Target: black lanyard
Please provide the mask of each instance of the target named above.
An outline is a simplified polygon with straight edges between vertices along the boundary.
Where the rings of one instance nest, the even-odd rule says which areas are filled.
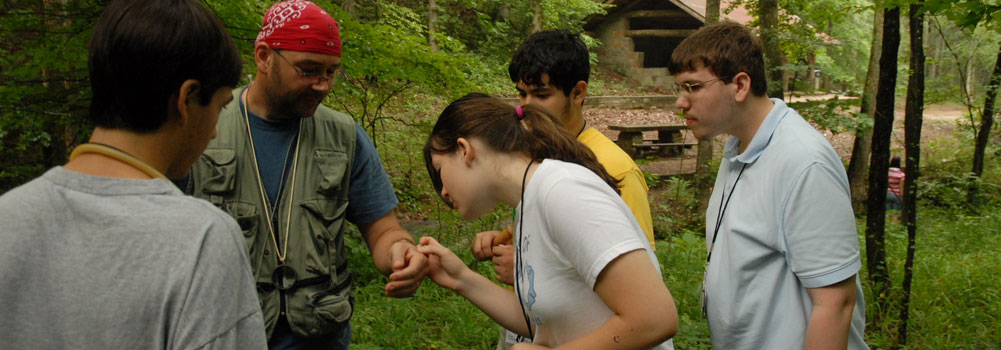
[[[526,214],[524,210],[525,195],[525,191],[527,175],[531,166],[535,159],[529,161],[529,163],[524,172],[522,182],[520,207],[521,205],[521,211],[519,219],[519,225],[518,229],[516,263],[515,277],[516,283],[515,283],[517,298],[521,307],[526,325],[528,328],[529,336],[528,340],[534,341],[534,334],[528,314],[524,304],[522,300],[521,285],[520,279],[522,275],[523,262],[522,257],[523,253],[522,248],[522,242],[524,237],[523,226],[523,219]],[[519,336],[519,340],[523,337]]]
[[[707,265],[710,260],[715,242],[715,241],[718,236],[718,232],[720,228],[722,221],[724,215],[729,202],[733,194],[742,174],[746,167],[747,163],[743,163],[743,165],[731,189],[730,195],[725,197],[725,201],[724,203],[725,189],[725,182],[724,187],[721,193],[721,205],[720,209],[719,209],[713,236],[709,251],[707,257]]]

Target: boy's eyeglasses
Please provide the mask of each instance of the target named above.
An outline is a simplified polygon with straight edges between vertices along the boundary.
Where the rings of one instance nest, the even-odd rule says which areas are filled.
[[[675,84],[672,89],[676,96],[681,96],[682,93],[689,95],[697,91],[703,87],[710,85],[709,83],[731,78],[729,76],[693,83],[687,83]]]

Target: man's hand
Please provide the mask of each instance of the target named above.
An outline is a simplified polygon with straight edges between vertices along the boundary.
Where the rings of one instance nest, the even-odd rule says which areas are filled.
[[[392,272],[389,276],[390,282],[386,285],[385,290],[387,296],[400,298],[412,296],[418,289],[425,276],[427,260],[426,256],[418,251],[415,245],[408,240],[398,240],[390,248],[392,263]]]
[[[547,350],[552,348],[550,348],[545,346],[528,343],[519,343],[514,345],[513,345],[511,349],[514,350]]]

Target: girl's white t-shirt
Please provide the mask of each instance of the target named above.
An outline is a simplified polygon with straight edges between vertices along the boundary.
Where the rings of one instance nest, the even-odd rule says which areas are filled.
[[[596,279],[607,264],[622,254],[641,249],[645,250],[658,274],[656,278],[661,279],[659,263],[643,231],[629,208],[612,188],[591,170],[576,164],[548,159],[542,162],[526,186],[524,197],[524,213],[519,203],[516,225],[523,219],[521,231],[517,232],[515,241],[516,259],[521,258],[521,266],[515,282],[524,308],[536,328],[534,343],[554,347],[582,336],[598,328],[614,315],[594,290]],[[669,340],[653,349],[673,349],[673,341]]]

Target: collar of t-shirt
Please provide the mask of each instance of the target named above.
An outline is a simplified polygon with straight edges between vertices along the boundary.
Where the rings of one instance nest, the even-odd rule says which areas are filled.
[[[778,126],[791,109],[781,100],[773,98],[774,105],[756,132],[752,139],[743,153],[738,154],[738,150],[741,142],[736,136],[731,135],[724,150],[724,157],[727,157],[731,162],[752,163],[758,159],[767,146]]]

